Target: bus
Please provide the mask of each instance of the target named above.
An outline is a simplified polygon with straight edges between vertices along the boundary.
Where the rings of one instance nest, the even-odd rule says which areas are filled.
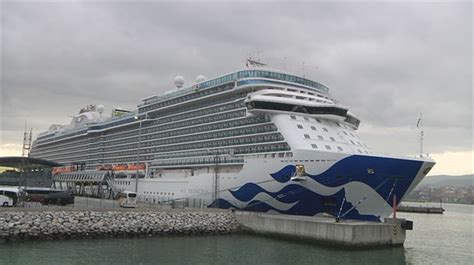
[[[10,187],[0,186],[0,206],[5,207],[22,206],[27,196],[27,193],[21,189],[17,187]]]
[[[137,193],[129,191],[122,191],[120,194],[120,199],[119,203],[120,207],[125,208],[134,208],[138,207],[137,202]]]

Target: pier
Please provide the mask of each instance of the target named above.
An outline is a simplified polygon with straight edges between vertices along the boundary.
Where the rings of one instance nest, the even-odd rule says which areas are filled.
[[[409,206],[401,205],[397,207],[397,211],[400,212],[420,213],[433,214],[443,214],[444,210],[445,212],[444,208],[440,207],[422,206]]]
[[[239,212],[236,213],[237,220],[244,230],[261,235],[266,235],[299,240],[311,241],[317,243],[333,245],[340,245],[357,248],[364,247],[397,246],[402,246],[405,240],[406,230],[412,230],[412,222],[404,219],[396,219],[386,218],[382,223],[348,220],[343,220],[336,222],[334,218],[324,217],[316,217],[285,215],[279,215],[251,212]]]

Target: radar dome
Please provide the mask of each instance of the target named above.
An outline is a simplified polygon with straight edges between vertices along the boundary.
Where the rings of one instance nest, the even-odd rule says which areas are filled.
[[[196,78],[196,83],[200,83],[206,80],[206,77],[203,75],[198,75]]]
[[[179,75],[177,76],[176,76],[174,80],[175,84],[176,87],[179,88],[183,87],[184,83],[184,77]]]
[[[104,112],[104,105],[98,105],[96,108],[97,112],[101,114]]]

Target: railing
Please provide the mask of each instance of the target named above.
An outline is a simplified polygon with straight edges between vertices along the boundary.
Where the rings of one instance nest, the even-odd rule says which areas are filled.
[[[199,91],[207,88],[214,87],[240,79],[249,78],[265,78],[283,81],[287,82],[300,84],[317,90],[323,92],[328,93],[329,89],[325,86],[317,82],[304,78],[293,75],[272,71],[260,70],[244,70],[237,72],[233,73],[204,82],[196,84],[191,87],[184,89],[178,90],[175,92],[165,95],[161,96],[157,96],[144,101],[143,105],[141,105],[138,107],[148,106],[157,102],[176,97],[190,93],[194,91]]]

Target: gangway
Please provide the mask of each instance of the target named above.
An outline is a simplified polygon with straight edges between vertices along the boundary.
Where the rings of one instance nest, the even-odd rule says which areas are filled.
[[[109,186],[114,194],[118,194],[123,191],[122,190],[116,186],[112,178],[108,175],[106,175],[105,178],[106,181],[108,186]]]
[[[114,198],[120,193],[120,189],[116,187],[113,181],[113,172],[107,171],[74,171],[72,172],[65,172],[56,174],[53,179],[54,180],[53,184],[54,188],[58,188],[64,190],[71,190],[75,194],[81,196],[88,196],[102,198]]]

